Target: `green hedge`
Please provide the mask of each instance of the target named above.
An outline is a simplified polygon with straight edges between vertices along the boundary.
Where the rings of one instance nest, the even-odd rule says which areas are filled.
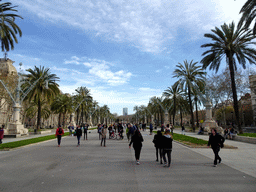
[[[7,143],[0,144],[0,150],[10,149],[19,147],[24,146],[31,144],[40,142],[49,140],[57,138],[54,136],[56,135],[48,135],[50,136],[45,136],[29,139],[23,140]],[[63,134],[65,135],[63,136],[66,136],[70,134],[67,132]]]
[[[237,134],[240,136],[254,137],[256,137],[256,133],[245,133],[241,134]]]

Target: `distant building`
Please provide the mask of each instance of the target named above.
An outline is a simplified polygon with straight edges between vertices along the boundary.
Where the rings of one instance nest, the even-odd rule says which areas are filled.
[[[127,116],[128,114],[128,108],[123,108],[123,116]]]
[[[256,75],[250,75],[249,78],[250,87],[251,91],[251,97],[252,107],[253,113],[254,127],[256,123]]]
[[[17,71],[15,67],[13,65],[14,61],[13,61],[8,58],[0,58],[0,75],[7,76],[13,75],[17,75]]]

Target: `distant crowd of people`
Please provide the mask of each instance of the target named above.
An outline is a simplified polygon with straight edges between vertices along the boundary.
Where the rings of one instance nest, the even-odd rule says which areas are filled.
[[[129,123],[127,124],[115,123],[108,126],[104,124],[99,124],[97,127],[97,131],[99,135],[100,145],[106,147],[106,142],[107,134],[109,134],[109,139],[118,139],[123,140],[124,138],[123,134],[126,129],[126,135],[129,142],[129,148],[133,147],[135,152],[135,156],[136,164],[141,164],[139,163],[142,146],[144,140],[141,132],[146,130],[146,123],[137,124],[133,124]],[[163,165],[170,168],[171,161],[171,157],[173,137],[173,128],[174,130],[173,124],[165,126],[162,123],[161,130],[157,131],[153,138],[153,142],[156,150],[156,162],[160,161],[160,164],[165,164]],[[233,134],[236,134],[233,128],[225,129],[224,134],[224,138],[222,135],[218,134],[216,130],[212,129],[209,137],[208,146],[212,148],[214,155],[214,167],[216,167],[217,163],[221,163],[222,159],[219,155],[220,147],[221,149],[224,145],[225,138],[232,138]],[[75,127],[71,125],[68,127],[70,136],[77,136],[77,147],[81,146],[80,145],[80,140],[84,132],[84,140],[88,140],[88,136],[89,124],[84,124],[75,128]],[[60,147],[61,139],[64,134],[64,130],[59,126],[56,130],[55,136],[57,137],[58,148]],[[0,129],[0,143],[1,145],[4,133],[4,125]],[[153,125],[151,124],[149,125],[150,135],[151,135],[153,131]],[[185,129],[182,124],[182,133],[185,134]]]

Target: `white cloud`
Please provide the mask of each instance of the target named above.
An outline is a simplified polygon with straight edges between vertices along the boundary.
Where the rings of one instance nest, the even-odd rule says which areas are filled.
[[[167,49],[167,45],[169,46],[175,38],[180,33],[180,29],[187,29],[187,39],[197,39],[198,36],[208,31],[215,26],[219,26],[225,22],[234,20],[237,21],[239,17],[239,11],[246,0],[235,1],[233,0],[213,0],[209,1],[203,0],[182,0],[178,1],[162,0],[120,1],[103,1],[97,0],[93,1],[89,0],[81,1],[65,1],[54,0],[50,1],[34,0],[25,0],[23,1],[13,0],[14,4],[24,8],[41,18],[56,23],[64,23],[70,26],[78,28],[89,34],[94,34],[105,39],[120,42],[127,42],[145,52],[158,53]],[[73,62],[78,61],[77,58],[73,58]]]
[[[85,74],[85,76],[91,76],[93,80],[91,81],[95,82],[98,81],[102,81],[112,86],[122,85],[128,82],[132,75],[132,73],[124,71],[125,70],[114,71],[110,68],[115,66],[113,63],[102,60],[88,58],[86,57],[78,58],[77,56],[73,56],[72,58],[71,56],[71,60],[65,60],[64,63],[67,64],[75,64],[79,65],[82,64],[88,68],[89,68],[88,73]]]

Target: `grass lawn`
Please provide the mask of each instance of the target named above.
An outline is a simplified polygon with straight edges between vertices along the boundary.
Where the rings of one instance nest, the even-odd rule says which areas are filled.
[[[201,139],[200,139],[184,135],[173,133],[173,139],[177,141],[181,142],[188,145],[193,145],[195,144],[201,146],[206,146],[208,143],[209,142]]]
[[[206,147],[208,143],[209,142],[201,139],[200,139],[184,135],[181,134],[173,133],[173,138],[174,140],[190,146],[197,147],[202,147],[202,146]],[[156,133],[156,131],[153,132]]]
[[[31,144],[40,142],[53,139],[57,138],[54,136],[56,135],[47,135],[49,136],[44,136],[36,138],[29,139],[25,140],[15,141],[16,142],[5,143],[0,145],[0,150],[7,150],[19,147],[24,146]],[[67,133],[64,133],[64,137],[65,136],[69,135],[69,132],[65,132]]]
[[[237,134],[240,136],[252,137],[256,137],[256,133],[245,133],[241,134]]]

